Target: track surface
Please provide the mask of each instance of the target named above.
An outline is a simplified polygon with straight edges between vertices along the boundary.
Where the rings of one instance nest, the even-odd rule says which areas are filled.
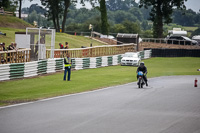
[[[149,87],[145,87],[144,89],[137,89],[136,82],[119,86],[111,87],[95,91],[66,96],[58,98],[39,101],[22,105],[0,108],[0,133],[200,133],[200,83],[196,89],[194,86],[194,79],[197,78],[200,80],[200,76],[171,76],[167,77],[162,77],[149,79]]]

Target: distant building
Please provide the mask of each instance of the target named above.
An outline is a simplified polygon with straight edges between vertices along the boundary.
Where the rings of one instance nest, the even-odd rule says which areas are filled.
[[[28,14],[25,14],[21,13],[21,18],[24,19],[28,17]],[[15,12],[17,18],[18,16],[19,18],[19,12]]]
[[[21,18],[23,19],[27,18],[29,14],[21,13]],[[19,18],[19,12],[15,12],[17,18],[18,16]],[[45,18],[44,14],[43,16],[42,14],[41,17]]]
[[[169,36],[187,36],[187,31],[185,31],[180,28],[173,28],[173,30],[169,30],[168,32]]]

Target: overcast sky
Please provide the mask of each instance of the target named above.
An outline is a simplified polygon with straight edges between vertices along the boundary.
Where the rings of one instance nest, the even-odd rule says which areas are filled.
[[[185,4],[187,8],[187,9],[191,9],[197,12],[199,12],[200,8],[200,0],[187,0],[187,2]],[[30,7],[31,4],[36,4],[37,3],[38,5],[42,5],[41,4],[40,0],[34,0],[31,2],[28,0],[24,0],[22,4],[22,7]],[[139,0],[136,0],[137,3]]]

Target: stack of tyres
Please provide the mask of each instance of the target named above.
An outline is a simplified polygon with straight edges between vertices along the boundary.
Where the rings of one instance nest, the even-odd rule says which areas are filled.
[[[97,69],[99,67],[101,67],[102,63],[102,57],[97,57],[96,60],[96,65]]]
[[[73,68],[74,69],[76,64],[75,63],[75,59],[74,58],[70,59],[72,60],[71,68]]]
[[[90,67],[90,58],[83,58],[83,69],[86,69]]]
[[[112,56],[108,56],[108,66],[111,66],[113,63],[113,57]]]
[[[4,65],[0,65],[0,81],[5,80],[9,80],[10,78],[10,64],[2,64]]]
[[[140,53],[141,59],[144,59],[144,51],[141,51]]]
[[[120,64],[121,63],[122,55],[118,55],[118,64]]]
[[[11,64],[10,65],[10,79],[23,78],[24,76],[24,63],[18,63],[14,64],[15,63]]]
[[[64,59],[60,58],[62,59],[56,59],[56,70],[63,70]]]
[[[38,74],[46,74],[47,72],[47,60],[40,60],[42,61],[38,61]]]

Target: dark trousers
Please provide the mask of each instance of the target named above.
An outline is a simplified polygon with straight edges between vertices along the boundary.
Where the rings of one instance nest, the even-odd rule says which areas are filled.
[[[70,68],[66,67],[65,66],[64,76],[63,80],[66,80],[67,71],[68,73],[68,82],[70,80],[71,70],[71,66]]]
[[[143,77],[143,78],[145,82],[147,82],[147,78],[144,74]],[[139,77],[139,75],[137,75],[137,80]]]

